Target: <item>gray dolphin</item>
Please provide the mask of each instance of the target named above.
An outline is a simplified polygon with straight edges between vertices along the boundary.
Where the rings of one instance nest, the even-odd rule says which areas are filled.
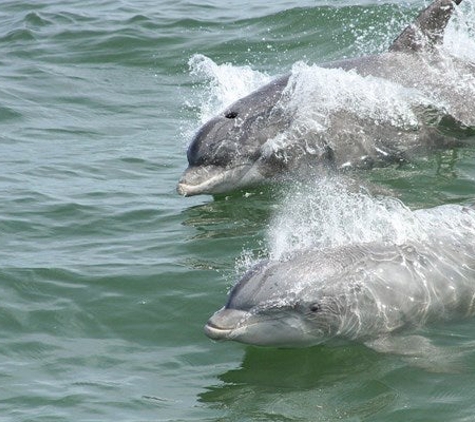
[[[400,245],[378,242],[304,251],[285,261],[264,261],[253,268],[231,289],[226,305],[211,317],[205,327],[206,336],[216,340],[230,340],[260,346],[295,347],[346,341],[357,341],[371,346],[372,342],[408,328],[420,327],[430,323],[467,317],[475,314],[475,211],[469,207],[443,206],[419,212],[419,218],[438,218],[445,213],[444,207],[451,207],[451,218],[460,219],[455,233],[445,229],[452,223],[446,221],[424,241],[409,241]]]
[[[403,159],[421,148],[452,146],[459,144],[461,139],[474,133],[471,128],[475,126],[475,102],[471,97],[473,90],[467,89],[457,80],[475,76],[475,65],[453,58],[442,57],[437,48],[441,42],[445,28],[454,10],[454,2],[447,0],[437,0],[419,14],[415,22],[400,34],[386,53],[323,64],[321,68],[353,71],[362,77],[377,77],[428,95],[444,106],[416,106],[417,124],[407,129],[391,121],[383,122],[343,110],[334,111],[327,118],[331,123],[331,128],[322,134],[293,127],[295,116],[285,107],[295,78],[291,75],[282,76],[236,102],[201,127],[190,144],[187,155],[189,165],[178,183],[177,190],[181,195],[218,194],[265,182],[282,175],[326,168],[357,167],[369,167]],[[293,137],[281,151],[271,147],[268,142],[290,131]]]

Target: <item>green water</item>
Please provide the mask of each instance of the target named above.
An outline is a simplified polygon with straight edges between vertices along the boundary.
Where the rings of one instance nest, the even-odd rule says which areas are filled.
[[[360,345],[331,348],[323,346],[299,350],[258,349],[231,343],[215,344],[204,336],[202,328],[208,317],[223,304],[243,253],[265,254],[268,226],[284,195],[278,188],[219,197],[179,198],[174,189],[185,164],[190,133],[199,126],[200,102],[210,93],[210,85],[191,76],[187,62],[195,54],[204,54],[218,64],[228,62],[273,76],[288,71],[294,62],[305,57],[310,63],[382,50],[422,5],[418,0],[397,8],[396,2],[357,1],[331,2],[325,1],[277,2],[159,1],[76,1],[42,0],[25,2],[5,0],[0,4],[0,145],[0,243],[0,421],[172,421],[193,420],[278,421],[363,420],[380,421],[469,421],[475,413],[475,353],[464,356],[463,370],[437,371],[410,365],[398,356],[384,355]],[[370,171],[367,179],[381,184],[412,208],[463,202],[475,197],[475,151],[469,148],[433,154],[405,167]],[[471,321],[439,328],[440,343],[468,346],[475,340]]]

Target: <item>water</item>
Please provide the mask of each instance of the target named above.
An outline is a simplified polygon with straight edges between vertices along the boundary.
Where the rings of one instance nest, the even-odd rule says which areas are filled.
[[[428,335],[441,347],[466,349],[459,370],[439,371],[410,365],[398,356],[380,354],[358,344],[337,348],[318,347],[300,350],[255,349],[233,344],[213,344],[201,330],[209,315],[224,303],[226,293],[238,274],[260,256],[275,252],[273,240],[289,200],[285,188],[257,189],[214,199],[210,197],[180,198],[174,188],[186,162],[186,148],[191,132],[222,106],[274,76],[285,73],[300,59],[312,63],[383,50],[422,6],[420,1],[405,2],[345,1],[338,4],[326,1],[227,2],[209,1],[69,1],[47,0],[24,2],[6,0],[0,5],[0,84],[1,164],[0,185],[0,272],[2,304],[0,308],[0,421],[131,420],[141,421],[214,420],[349,420],[453,420],[471,420],[475,411],[473,333],[471,320],[435,328]],[[468,203],[475,195],[475,149],[467,148],[435,153],[404,166],[375,170],[361,176],[413,209],[449,203]],[[473,58],[473,2],[468,1],[457,25],[451,24],[446,45],[460,57]],[[318,225],[318,212],[312,220],[290,220],[298,234]],[[373,199],[368,209],[379,211],[382,199]],[[351,204],[351,194],[341,197]]]

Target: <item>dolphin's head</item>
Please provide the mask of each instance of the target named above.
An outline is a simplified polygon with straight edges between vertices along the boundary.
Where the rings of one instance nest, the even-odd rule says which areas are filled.
[[[268,140],[273,138],[284,130],[286,125],[285,119],[275,106],[281,97],[289,77],[284,77],[276,80],[236,102],[219,115],[211,119],[201,127],[190,144],[187,155],[189,165],[179,181],[177,189],[180,194],[187,196],[202,194],[218,194],[261,183],[266,177],[265,173],[276,163],[266,157],[261,148]]]
[[[323,287],[319,288],[317,283],[309,290],[308,281],[294,277],[290,265],[265,262],[252,269],[235,285],[231,291],[226,305],[215,313],[208,321],[205,327],[205,334],[213,340],[230,340],[260,346],[287,347],[301,347],[319,344],[335,336],[339,326],[339,304],[335,300],[330,300]]]

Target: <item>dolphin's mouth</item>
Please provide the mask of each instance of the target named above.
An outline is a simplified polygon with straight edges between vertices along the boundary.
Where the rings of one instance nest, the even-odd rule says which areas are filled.
[[[177,186],[177,190],[180,195],[187,196],[191,196],[201,194],[209,194],[218,193],[219,187],[225,181],[227,173],[231,171],[215,166],[198,167],[190,166],[184,172]]]
[[[228,340],[230,333],[234,330],[225,328],[217,327],[209,322],[205,325],[204,329],[206,336],[213,340],[222,341]]]
[[[241,188],[253,183],[253,177],[250,171],[254,165],[251,161],[237,166],[226,168],[211,165],[209,166],[189,166],[183,174],[177,186],[177,192],[181,195],[186,196],[190,196],[202,194],[218,194],[227,192]]]
[[[222,308],[216,312],[208,321],[204,328],[205,334],[210,338],[214,340],[229,340],[233,339],[233,333],[240,328],[242,328],[242,324],[248,319],[249,315],[247,312],[235,309]]]

